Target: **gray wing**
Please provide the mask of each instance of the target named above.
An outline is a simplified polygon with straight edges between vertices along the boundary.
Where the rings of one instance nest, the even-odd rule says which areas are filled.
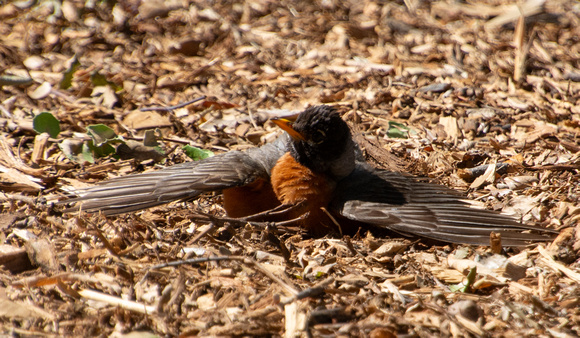
[[[397,232],[453,243],[481,245],[489,245],[490,233],[496,232],[501,234],[503,244],[507,246],[521,246],[528,245],[530,241],[547,241],[553,239],[553,231],[546,229],[522,224],[508,216],[491,211],[474,208],[458,193],[444,186],[422,182],[416,178],[397,173],[372,168],[360,162],[354,172],[338,184],[336,199],[331,203],[331,209],[349,219],[367,223]]]
[[[78,196],[59,203],[77,203],[76,207],[66,210],[102,211],[108,215],[112,215],[141,210],[179,200],[186,200],[194,198],[204,192],[220,190],[250,183],[261,177],[269,178],[271,169],[279,158],[286,152],[287,136],[284,134],[272,143],[245,151],[231,151],[198,161],[185,163],[146,173],[115,178],[107,181],[101,182],[97,185],[77,192]]]

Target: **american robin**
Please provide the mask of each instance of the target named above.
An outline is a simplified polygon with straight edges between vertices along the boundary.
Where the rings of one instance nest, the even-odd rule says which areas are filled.
[[[209,191],[223,191],[224,205],[227,214],[232,217],[242,217],[268,210],[280,205],[297,205],[292,216],[305,215],[301,225],[314,233],[324,233],[337,224],[368,228],[384,228],[406,235],[414,235],[446,242],[481,245],[488,245],[491,232],[500,233],[504,246],[525,246],[531,241],[544,241],[552,239],[554,231],[522,224],[505,215],[472,207],[461,195],[445,186],[423,182],[418,178],[372,167],[364,161],[347,124],[333,108],[323,105],[309,108],[299,114],[295,122],[285,119],[272,120],[287,133],[270,144],[244,151],[232,151],[199,161],[171,166],[157,171],[117,178],[103,182],[82,192],[67,202],[79,202],[84,211],[101,211],[110,215],[140,210],[178,200],[187,200]]]

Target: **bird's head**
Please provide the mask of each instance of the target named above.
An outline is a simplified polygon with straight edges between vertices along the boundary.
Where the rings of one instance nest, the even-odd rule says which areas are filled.
[[[355,149],[349,127],[336,110],[329,106],[323,105],[308,108],[298,115],[294,122],[281,118],[272,121],[291,136],[290,153],[300,163],[317,172],[327,174],[336,179],[341,179],[347,176],[355,167]]]

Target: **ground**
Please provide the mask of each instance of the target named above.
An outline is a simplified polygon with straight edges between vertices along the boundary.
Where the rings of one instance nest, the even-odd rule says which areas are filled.
[[[240,2],[133,0],[107,1],[44,0],[10,2],[0,6],[0,268],[0,332],[16,336],[255,336],[533,336],[571,337],[580,335],[580,203],[580,102],[580,5],[574,1],[413,1],[250,1]],[[369,162],[377,166],[422,176],[461,191],[490,209],[514,214],[524,222],[559,230],[561,235],[553,242],[522,248],[498,248],[437,245],[401,238],[387,238],[363,231],[351,238],[333,234],[317,238],[294,228],[225,220],[219,194],[207,194],[197,200],[115,217],[63,212],[63,206],[53,204],[73,190],[105,179],[187,161],[186,150],[201,156],[257,146],[275,139],[280,132],[268,119],[323,102],[337,108],[352,126]],[[160,268],[155,265],[190,258],[216,259]]]

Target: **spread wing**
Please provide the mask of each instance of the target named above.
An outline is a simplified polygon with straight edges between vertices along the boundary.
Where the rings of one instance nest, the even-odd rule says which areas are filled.
[[[545,241],[553,239],[553,231],[546,229],[522,224],[508,216],[494,212],[473,207],[458,193],[446,187],[423,182],[416,178],[388,171],[374,169],[360,162],[354,172],[337,186],[337,195],[330,206],[332,210],[350,219],[367,223],[404,234],[410,234],[447,242],[480,245],[489,245],[490,233],[496,232],[501,234],[503,244],[507,246],[523,246],[529,244],[529,241]]]
[[[203,192],[214,191],[244,185],[252,182],[261,177],[269,177],[272,168],[276,162],[286,151],[287,135],[284,134],[275,141],[258,148],[253,148],[246,151],[231,151],[198,161],[185,163],[146,173],[115,178],[107,181],[101,182],[97,185],[77,192],[78,197],[72,198],[59,203],[67,203],[77,202],[77,206],[66,211],[72,211],[80,209],[87,211],[102,211],[108,215],[112,215],[141,210],[179,200],[186,200],[194,198]]]

